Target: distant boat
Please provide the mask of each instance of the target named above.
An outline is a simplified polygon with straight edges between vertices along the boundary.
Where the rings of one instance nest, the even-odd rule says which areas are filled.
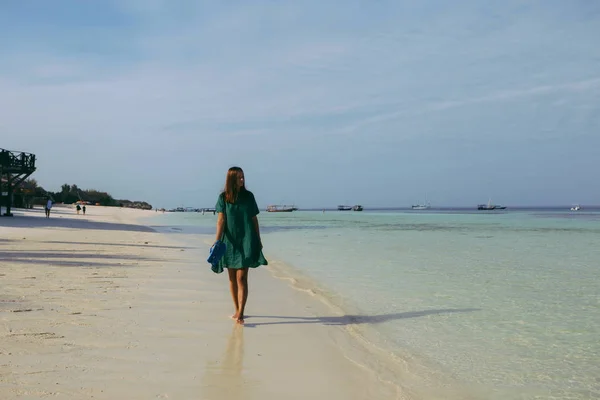
[[[479,204],[477,207],[478,210],[502,210],[507,208],[506,206],[496,205],[495,205],[491,203],[491,199],[490,198],[487,204]]]
[[[266,210],[268,212],[292,212],[297,210],[299,209],[294,206],[284,205],[269,205]]]
[[[580,205],[576,205],[570,208],[572,209],[569,210],[573,211],[577,211],[581,210],[581,209]]]
[[[338,211],[350,211],[354,208],[352,206],[340,205],[338,205]]]
[[[414,210],[425,210],[430,208],[430,204],[427,199],[427,195],[425,201],[425,202],[421,204],[412,205],[411,208]]]
[[[176,208],[167,210],[170,212],[202,212],[202,209],[198,208],[190,207],[178,207]]]
[[[352,207],[353,211],[363,211],[363,209],[362,205],[355,205]]]

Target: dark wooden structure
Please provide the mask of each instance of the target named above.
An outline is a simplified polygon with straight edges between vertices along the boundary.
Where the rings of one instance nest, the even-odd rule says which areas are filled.
[[[19,185],[36,170],[35,163],[36,158],[34,154],[0,149],[0,205],[6,206],[6,212],[3,216],[12,216],[11,211],[14,190]]]

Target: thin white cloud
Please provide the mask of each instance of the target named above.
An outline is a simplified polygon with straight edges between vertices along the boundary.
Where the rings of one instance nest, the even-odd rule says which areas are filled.
[[[447,88],[459,79],[468,80],[468,76],[456,71],[450,73],[448,81],[438,79],[429,85],[426,81],[436,76],[428,73],[431,66],[416,70],[411,66],[428,53],[419,52],[419,46],[402,41],[402,33],[388,30],[385,35],[367,32],[354,33],[344,38],[323,37],[314,42],[297,35],[289,35],[267,47],[256,45],[243,49],[236,43],[234,27],[242,31],[256,28],[259,7],[251,12],[233,12],[211,22],[208,27],[189,24],[173,31],[151,33],[143,43],[144,54],[153,58],[126,66],[87,62],[76,65],[70,59],[61,64],[53,56],[51,63],[42,59],[35,63],[32,75],[34,79],[51,80],[38,85],[12,90],[12,106],[39,110],[45,121],[53,121],[53,115],[60,116],[68,109],[75,109],[81,121],[102,119],[100,111],[125,120],[118,123],[149,125],[175,123],[179,120],[192,120],[216,123],[224,121],[263,121],[350,112],[363,109],[375,109],[361,123],[391,120],[396,116],[418,112],[419,108],[426,110],[444,109],[535,94],[556,86],[548,85],[522,91],[510,89],[511,84],[491,94],[482,94],[479,88],[466,99],[455,99],[457,94],[448,92]],[[158,16],[167,4],[159,1],[151,3],[133,1],[125,4],[130,12],[149,18]],[[219,58],[203,57],[202,53],[214,38],[215,42],[209,53],[222,46],[230,46],[241,54],[217,52]],[[175,49],[182,51],[187,48],[198,53],[189,63],[183,62],[180,54],[172,61],[167,57]],[[403,104],[402,109],[377,115],[377,107],[388,108],[395,104]],[[50,98],[61,99],[62,104],[54,104],[42,110],[36,104],[49,104]],[[76,81],[53,84],[51,78],[70,78]],[[439,55],[454,64],[458,60],[443,52]],[[435,92],[441,101],[426,100]],[[82,74],[87,75],[87,82],[81,82]]]
[[[537,86],[532,88],[513,90],[503,90],[499,92],[476,98],[462,100],[450,101],[438,104],[432,106],[431,109],[438,110],[460,107],[473,104],[488,102],[503,101],[532,96],[537,96],[549,93],[567,91],[567,92],[592,90],[596,90],[600,89],[600,78],[586,80],[561,84]]]

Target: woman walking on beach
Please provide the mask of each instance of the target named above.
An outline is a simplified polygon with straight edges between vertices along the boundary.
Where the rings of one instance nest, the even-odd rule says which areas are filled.
[[[226,245],[225,253],[219,262],[219,267],[228,268],[229,284],[235,310],[233,317],[239,324],[244,324],[244,312],[248,294],[248,269],[268,264],[262,253],[262,244],[257,216],[259,212],[253,193],[246,189],[244,173],[240,167],[233,167],[228,170],[224,190],[219,196],[215,209],[218,214],[216,230],[216,240],[222,240]]]

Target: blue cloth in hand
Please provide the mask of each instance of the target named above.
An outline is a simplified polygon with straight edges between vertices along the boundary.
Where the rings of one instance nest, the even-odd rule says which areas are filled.
[[[223,273],[223,267],[219,265],[219,262],[225,253],[226,249],[226,245],[223,241],[217,240],[210,249],[210,254],[207,260],[207,262],[211,264],[211,270],[215,273]]]

